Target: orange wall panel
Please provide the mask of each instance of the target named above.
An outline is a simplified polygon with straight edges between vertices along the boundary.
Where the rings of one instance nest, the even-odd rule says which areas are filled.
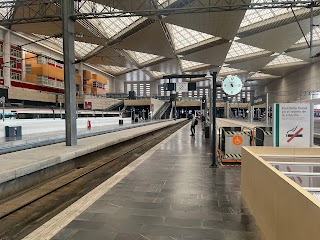
[[[92,76],[91,72],[87,70],[83,70],[83,78],[90,79],[92,78]]]

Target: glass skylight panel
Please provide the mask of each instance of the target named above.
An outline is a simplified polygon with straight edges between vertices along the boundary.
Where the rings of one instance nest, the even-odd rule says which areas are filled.
[[[313,41],[315,41],[320,40],[320,27],[313,27]],[[305,43],[306,43],[305,38],[303,37],[297,42],[296,43],[296,44]],[[306,36],[306,38],[308,41],[309,43],[310,41],[310,34],[311,36],[310,31]]]
[[[234,41],[233,41],[231,46],[226,57],[226,59],[235,58],[241,56],[247,56],[245,55],[261,52],[265,52],[266,50],[248,45]]]
[[[210,66],[210,64],[206,64],[198,62],[183,60],[179,60],[181,61],[181,65],[184,70],[186,69],[199,68],[197,67],[201,68],[200,67]]]
[[[106,71],[114,74],[118,74],[126,71],[129,70],[128,68],[124,67],[117,66],[105,65],[98,65],[100,68]]]
[[[97,19],[89,19],[88,21],[90,22],[102,32],[105,36],[106,37],[110,38],[117,34],[129,26],[136,21],[142,17],[133,16],[131,17],[121,17],[117,18],[115,17],[111,18]],[[120,10],[107,6],[90,1],[86,1],[82,6],[80,9],[80,12],[83,13],[100,12],[104,11],[113,12],[120,12]]]
[[[76,57],[80,58],[85,56],[91,52],[98,47],[99,47],[99,45],[83,42],[76,41],[74,42],[75,46],[75,53]],[[42,39],[47,39],[44,41],[47,41],[55,45],[56,45],[62,49],[63,47],[63,39],[61,38],[57,38],[51,37],[53,38],[48,38],[48,36],[41,35],[37,34],[32,34]]]
[[[148,62],[150,62],[158,60],[165,58],[162,56],[151,54],[139,52],[128,50],[123,50],[130,55],[130,57],[134,59],[138,64],[142,64]]]
[[[153,76],[154,77],[161,77],[165,75],[167,75],[167,73],[155,71],[149,71]]]
[[[243,70],[232,68],[226,67],[224,66],[220,69],[219,74],[228,74],[234,72],[242,72]]]
[[[167,24],[167,26],[172,37],[175,50],[178,50],[183,48],[189,46],[200,43],[206,40],[216,38],[217,40],[222,38],[215,37],[211,35],[193,30],[185,28],[175,25],[171,24]]]
[[[268,19],[274,18],[274,17],[289,13],[291,13],[291,9],[289,8],[274,8],[270,9],[265,9],[247,10],[245,15],[240,25],[240,28],[243,27],[256,23],[261,22]],[[258,0],[253,0],[252,3],[263,3],[270,2],[272,1]]]
[[[272,61],[265,66],[272,66],[286,64],[294,63],[299,62],[303,62],[303,60],[296,58],[291,57],[286,55],[280,55]]]
[[[291,9],[287,9],[283,8],[281,9],[263,9],[251,10],[247,10],[245,16],[240,25],[240,28],[243,27],[259,22],[261,22],[265,20],[270,19],[274,17],[279,16],[283,14],[286,14],[291,12]]]
[[[0,19],[8,18],[11,13],[12,10],[13,12],[13,8],[11,6],[13,5],[11,1],[11,3],[6,3],[8,4],[4,3],[9,1],[1,0],[0,1],[2,6],[6,5],[8,7],[4,7],[0,8]]]
[[[158,6],[162,6],[164,8],[168,6],[177,1],[178,0],[157,0]]]
[[[250,78],[253,78],[251,79],[255,78],[259,79],[260,78],[276,78],[279,76],[275,76],[270,74],[261,73],[257,72],[253,74]]]
[[[90,43],[75,41],[75,49],[76,55],[77,55],[81,57],[83,57],[90,53],[100,45],[98,45]]]

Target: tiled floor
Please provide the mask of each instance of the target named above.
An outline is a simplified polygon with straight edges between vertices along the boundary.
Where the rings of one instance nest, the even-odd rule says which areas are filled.
[[[184,128],[173,138],[159,149],[119,183],[57,234],[53,239],[97,240],[101,239],[126,240],[171,240],[194,239],[198,240],[211,239],[224,240],[261,239],[259,230],[245,205],[240,193],[240,167],[222,167],[218,169],[209,168],[210,163],[210,145],[198,125],[195,138],[190,136],[190,125]]]

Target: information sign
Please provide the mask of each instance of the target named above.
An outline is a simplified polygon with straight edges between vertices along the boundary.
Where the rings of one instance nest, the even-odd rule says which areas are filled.
[[[182,82],[180,83],[176,83],[176,92],[188,92],[188,82]]]
[[[306,103],[276,103],[273,108],[274,124],[274,129],[273,134],[275,147],[309,147],[313,146],[313,105]]]

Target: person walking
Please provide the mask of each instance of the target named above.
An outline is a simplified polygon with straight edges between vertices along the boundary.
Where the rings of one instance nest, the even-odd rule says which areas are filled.
[[[190,131],[191,129],[191,135],[189,136],[195,136],[195,131],[196,119],[193,113],[192,115],[191,122],[191,126]]]

